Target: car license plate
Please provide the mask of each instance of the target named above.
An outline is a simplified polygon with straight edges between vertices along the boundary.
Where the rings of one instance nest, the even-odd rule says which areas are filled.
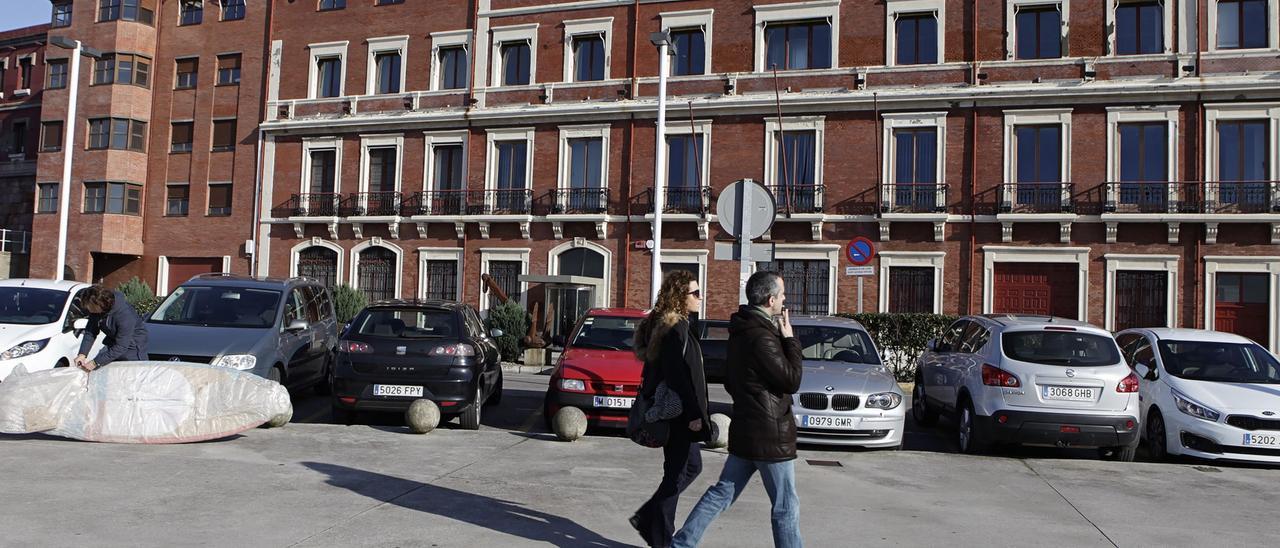
[[[808,428],[848,429],[855,429],[855,422],[853,417],[825,416],[801,415],[800,426]]]
[[[631,408],[636,398],[607,396],[595,396],[593,402],[593,406],[599,408],[614,408],[627,409]]]
[[[1043,399],[1050,400],[1090,402],[1095,400],[1096,388],[1069,387],[1059,386],[1047,386],[1043,388]]]
[[[417,397],[419,398],[423,396],[424,390],[422,386],[389,385],[373,384],[373,395],[378,396],[409,397]]]
[[[1243,436],[1243,445],[1255,447],[1280,448],[1280,435],[1274,434],[1267,434],[1245,433]]]

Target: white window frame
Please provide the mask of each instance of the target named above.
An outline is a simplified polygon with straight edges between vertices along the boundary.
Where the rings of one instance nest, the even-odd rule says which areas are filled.
[[[357,192],[362,193],[369,192],[370,174],[371,163],[369,159],[370,150],[374,148],[387,148],[394,147],[396,151],[395,183],[394,187],[397,192],[401,191],[403,178],[402,173],[404,158],[404,135],[377,135],[375,136],[361,136],[360,173],[359,186]]]
[[[1214,0],[1207,0],[1207,37],[1206,52],[1237,52],[1274,50],[1280,48],[1280,0],[1267,0],[1268,44],[1267,48],[1241,48],[1219,49],[1217,45],[1217,22],[1218,2]]]
[[[1219,181],[1219,143],[1217,127],[1219,121],[1268,120],[1269,158],[1268,156],[1269,168],[1268,180],[1277,180],[1280,175],[1280,166],[1276,166],[1280,159],[1280,149],[1277,145],[1280,134],[1280,103],[1242,103],[1238,104],[1214,104],[1206,105],[1205,116],[1205,141],[1208,145],[1205,149],[1205,178],[1209,181]]]
[[[338,137],[316,137],[314,138],[303,138],[302,143],[302,173],[300,179],[299,194],[310,194],[312,168],[311,163],[311,153],[314,151],[335,150],[335,170],[334,193],[341,193],[341,173],[343,141]]]
[[[662,30],[668,32],[679,30],[698,28],[702,30],[704,37],[704,75],[715,74],[712,70],[712,44],[714,13],[714,9],[693,10],[660,13],[661,25]],[[690,75],[676,76],[672,74],[673,66],[668,62],[668,76],[678,77],[699,75]]]
[[[557,184],[557,189],[562,190],[570,188],[571,161],[570,157],[569,140],[579,138],[598,138],[602,140],[601,177],[601,188],[609,190],[609,166],[611,125],[607,124],[572,126],[562,126],[559,130],[559,160]]]
[[[768,24],[794,22],[809,20],[828,19],[831,23],[831,69],[839,69],[840,15],[840,0],[813,0],[815,1],[760,5],[752,6],[755,13],[755,22],[754,26],[755,72],[764,72],[769,69],[766,65],[767,57],[767,49],[765,41],[765,30]],[[708,52],[711,45],[708,41]]]
[[[1124,58],[1133,57],[1138,55],[1121,55],[1117,54],[1118,46],[1118,30],[1115,30],[1117,23],[1115,13],[1120,6],[1129,2],[1125,0],[1106,0],[1106,28],[1113,29],[1107,36],[1108,56]],[[1173,34],[1173,13],[1171,0],[1159,0],[1162,8],[1162,25],[1164,40],[1163,54],[1172,54],[1176,38]]]
[[[532,175],[533,168],[535,128],[530,127],[525,128],[495,129],[486,129],[486,152],[485,191],[496,190],[496,178],[498,170],[498,161],[497,146],[498,142],[518,141],[522,140],[526,142],[526,172],[525,176],[526,188],[534,188]]]
[[[1044,7],[1057,5],[1060,15],[1060,54],[1058,58],[1032,59],[1026,59],[1026,61],[1047,61],[1051,59],[1060,59],[1068,57],[1070,0],[1006,0],[1006,30],[1005,34],[1006,60],[1023,60],[1016,57],[1017,38],[1016,33],[1016,15],[1019,9]],[[1108,12],[1109,21],[1114,18],[1114,9]],[[1114,40],[1114,31],[1111,36]]]
[[[404,35],[373,38],[367,39],[368,49],[366,85],[365,95],[377,95],[378,73],[376,58],[378,54],[392,52],[399,53],[401,57],[399,78],[400,82],[400,88],[398,92],[385,95],[392,95],[405,93],[407,89],[406,76],[407,72],[409,35]]]
[[[533,85],[537,83],[537,60],[539,23],[534,23],[520,25],[495,27],[491,31],[492,44],[491,49],[491,56],[490,87],[515,87],[505,85],[502,80],[503,76],[504,61],[502,57],[502,47],[506,44],[520,42],[528,42],[530,51],[529,68],[530,80],[528,85]]]
[[[380,237],[373,237],[352,247],[349,256],[349,273],[350,285],[357,290],[362,289],[358,286],[360,281],[358,267],[360,254],[365,250],[374,247],[381,247],[392,251],[396,258],[395,277],[395,298],[400,298],[402,293],[404,270],[404,251],[398,246]]]
[[[468,65],[468,79],[472,78],[474,74],[473,67],[474,61],[471,49],[472,29],[436,32],[430,34],[432,43],[430,68],[431,74],[429,90],[434,91],[459,91],[455,89],[445,90],[441,88],[442,78],[442,69],[439,55],[440,49],[450,47],[462,47],[466,56]]]
[[[454,300],[462,302],[464,292],[464,258],[465,254],[463,248],[451,247],[418,247],[419,261],[417,295],[419,299],[425,299],[427,291],[426,285],[428,273],[427,262],[431,260],[454,260],[456,267],[455,272],[456,279]]]
[[[764,165],[765,169],[764,180],[767,187],[779,186],[781,182],[776,180],[778,140],[772,138],[777,131],[815,131],[815,157],[816,167],[814,184],[819,186],[824,185],[825,116],[803,116],[801,117],[784,117],[780,125],[777,117],[765,119],[765,152]],[[816,205],[821,206],[821,201],[819,197]]]
[[[563,81],[567,83],[574,83],[575,64],[574,59],[574,40],[575,36],[603,34],[605,59],[604,60],[603,81],[611,80],[611,61],[613,16],[598,18],[564,21],[563,50]]]
[[[469,159],[468,155],[469,131],[465,130],[439,132],[431,131],[424,132],[425,152],[423,179],[423,190],[429,192],[435,191],[433,175],[434,171],[434,150],[435,146],[461,144],[463,148],[463,178],[464,188],[469,175]]]
[[[712,135],[712,120],[695,120],[691,128],[689,123],[668,123],[665,128],[665,136],[697,135],[702,137],[702,148],[699,159],[701,163],[700,168],[700,182],[702,187],[710,186],[710,166]],[[665,187],[670,189],[669,172],[669,163],[670,153],[666,157],[668,165],[663,166],[663,172],[660,176]],[[664,255],[668,250],[664,249]]]
[[[490,261],[518,261],[522,263],[521,276],[529,275],[531,248],[480,248],[481,258],[481,275],[490,274]],[[480,281],[479,304],[478,309],[482,312],[487,312],[489,308],[487,295],[485,291],[483,279]],[[518,281],[521,292],[520,305],[527,309],[528,289],[528,282]]]
[[[612,290],[612,280],[614,269],[614,253],[606,247],[587,240],[584,238],[578,237],[554,247],[548,250],[547,275],[556,275],[559,264],[559,255],[566,251],[584,246],[604,256],[604,276],[596,286],[601,290],[597,292],[595,306],[603,308],[610,307],[613,299]]]
[[[335,277],[335,285],[342,285],[344,282],[344,262],[345,250],[338,244],[319,237],[313,237],[310,239],[301,241],[290,249],[290,277],[295,277],[299,276],[298,264],[300,257],[300,253],[311,247],[321,247],[329,249],[336,252]]]
[[[785,244],[779,243],[775,244],[774,259],[795,260],[826,260],[829,264],[828,278],[829,282],[827,307],[830,314],[837,313],[839,279],[837,269],[840,264],[840,255],[843,247],[838,244]],[[740,302],[745,304],[745,284],[739,288]],[[750,268],[754,274],[758,269],[758,264],[753,262]],[[664,256],[669,251],[664,249]]]
[[[340,66],[339,97],[346,97],[346,91],[345,87],[347,72],[347,49],[350,41],[344,41],[310,44],[308,48],[310,52],[310,60],[307,98],[312,99],[318,99],[318,80],[320,76],[318,66],[318,61],[323,58],[338,57]]]
[[[1104,328],[1113,332],[1115,327],[1117,271],[1162,271],[1167,273],[1166,323],[1163,327],[1176,327],[1178,294],[1177,275],[1179,271],[1179,255],[1159,255],[1106,253],[1103,257],[1106,267]]]
[[[1124,123],[1145,122],[1166,122],[1167,141],[1166,145],[1167,167],[1166,165],[1167,181],[1178,181],[1178,168],[1177,146],[1179,107],[1175,105],[1160,105],[1149,107],[1107,107],[1107,181],[1120,182],[1121,142],[1119,135],[1119,125]],[[1118,200],[1114,186],[1108,186],[1105,198],[1107,202],[1114,203]],[[1177,192],[1172,187],[1169,192]]]
[[[1003,141],[1004,157],[1003,182],[1001,196],[1001,204],[1013,204],[1015,196],[1005,192],[1009,188],[1009,184],[1016,182],[1016,169],[1015,130],[1017,126],[1030,125],[1050,125],[1057,124],[1061,125],[1060,156],[1060,182],[1071,182],[1071,162],[1072,108],[1060,109],[1009,110],[1004,111],[1004,132]]]
[[[28,61],[30,68],[31,80],[35,79],[35,72],[37,65],[37,56],[34,52],[27,54],[16,56],[16,64],[17,78],[21,80],[22,74],[22,61]],[[32,87],[30,81],[23,81],[25,87],[13,89],[15,97],[30,95]],[[68,78],[70,77],[68,72]]]
[[[700,300],[700,307],[699,312],[701,317],[705,318],[708,287],[707,289],[708,261],[709,252],[705,249],[673,249],[663,247],[662,252],[662,264],[696,265],[698,269],[697,281],[704,297]]]
[[[924,267],[933,268],[934,272],[933,289],[933,314],[942,314],[943,292],[943,277],[946,253],[941,251],[934,252],[926,251],[885,251],[878,254],[881,284],[879,288],[878,311],[882,313],[888,312],[890,280],[891,272],[893,267]]]
[[[945,178],[946,126],[947,112],[925,112],[921,113],[903,113],[883,114],[883,132],[882,141],[885,145],[882,160],[882,203],[894,205],[895,193],[890,191],[896,180],[896,166],[897,144],[893,133],[899,129],[934,128],[937,134],[936,147],[935,179],[937,186],[937,204],[941,205],[946,203]]]
[[[933,13],[937,21],[937,64],[942,64],[946,62],[945,54],[946,18],[945,0],[885,0],[886,18],[886,57],[885,62],[886,66],[905,66],[912,67],[929,65],[916,64],[908,65],[897,65],[896,60],[896,20],[901,15],[911,15],[927,13]]]
[[[1090,247],[1044,247],[990,246],[982,246],[982,253],[984,258],[983,281],[983,313],[992,313],[994,297],[994,267],[996,262],[1029,263],[1074,263],[1079,266],[1077,292],[1078,309],[1077,314],[1079,321],[1087,322],[1089,289],[1089,273]]]
[[[1207,256],[1203,258],[1205,263],[1204,308],[1204,329],[1214,330],[1216,319],[1216,277],[1218,273],[1269,273],[1269,340],[1265,343],[1269,350],[1276,352],[1280,346],[1280,297],[1276,294],[1280,287],[1280,256]]]

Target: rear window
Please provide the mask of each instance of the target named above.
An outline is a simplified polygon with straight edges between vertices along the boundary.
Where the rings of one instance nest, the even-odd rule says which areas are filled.
[[[642,319],[636,318],[600,316],[589,316],[583,320],[582,327],[570,345],[575,348],[609,350],[632,350],[635,332]]]
[[[378,309],[366,311],[354,321],[355,333],[368,336],[391,338],[457,338],[462,336],[454,313],[444,310],[399,309]]]
[[[1113,338],[1088,333],[1061,331],[1015,331],[1002,334],[1002,345],[1005,356],[1013,360],[1048,365],[1073,366],[1105,366],[1120,363],[1121,359]]]

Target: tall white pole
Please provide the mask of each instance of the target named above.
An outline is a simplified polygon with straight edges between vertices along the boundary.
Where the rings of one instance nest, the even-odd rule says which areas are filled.
[[[654,245],[652,252],[651,283],[651,304],[656,305],[662,278],[661,256],[662,244],[662,220],[665,198],[666,152],[665,138],[668,60],[668,43],[664,42],[658,46],[659,60],[659,92],[655,147],[654,202],[654,213],[652,230]]]
[[[68,91],[68,102],[63,147],[63,172],[59,190],[59,224],[56,269],[52,279],[57,280],[63,279],[66,265],[69,206],[69,199],[72,187],[71,182],[73,149],[76,124],[80,60],[82,43],[76,39],[72,55]]]

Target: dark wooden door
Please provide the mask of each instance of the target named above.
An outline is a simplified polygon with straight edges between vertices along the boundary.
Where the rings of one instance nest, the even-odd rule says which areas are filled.
[[[222,272],[223,261],[222,257],[197,258],[183,258],[171,257],[167,259],[168,265],[168,288],[170,292],[193,277],[200,274]]]
[[[1268,274],[1264,273],[1216,273],[1215,330],[1233,333],[1249,338],[1265,346],[1269,344],[1270,323],[1268,306],[1270,294]]]
[[[1013,263],[995,263],[993,313],[1004,313],[1051,315],[1078,320],[1078,266],[1073,264]]]

